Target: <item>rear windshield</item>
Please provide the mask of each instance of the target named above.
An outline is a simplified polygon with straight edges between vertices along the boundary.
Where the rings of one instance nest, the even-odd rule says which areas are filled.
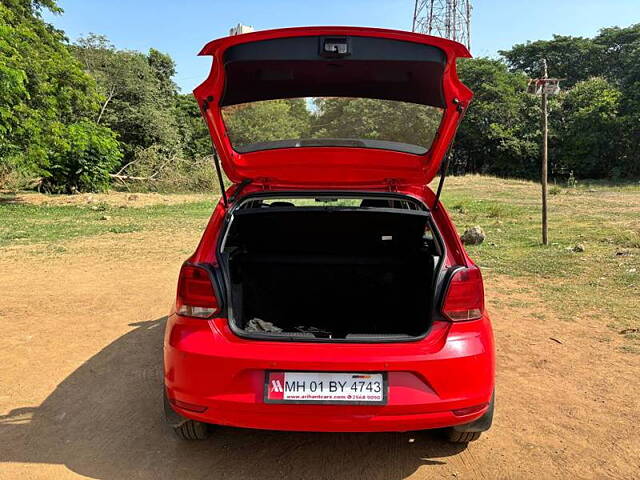
[[[233,149],[241,153],[281,148],[314,147],[324,146],[366,148],[392,150],[421,155],[429,150],[441,121],[443,109],[436,107],[399,101],[363,98],[329,97],[308,97],[306,98],[265,100],[222,107],[222,114]]]

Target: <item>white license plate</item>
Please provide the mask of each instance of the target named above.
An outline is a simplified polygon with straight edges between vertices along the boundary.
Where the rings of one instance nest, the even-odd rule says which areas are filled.
[[[298,372],[268,371],[265,378],[264,400],[268,403],[304,403],[335,404],[385,404],[387,399],[387,385],[385,373],[372,373]]]

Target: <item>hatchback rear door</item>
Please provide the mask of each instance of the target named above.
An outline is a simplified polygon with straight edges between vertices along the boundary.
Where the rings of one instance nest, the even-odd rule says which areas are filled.
[[[206,45],[200,54],[214,57],[209,78],[194,90],[225,172],[233,182],[249,181],[297,188],[382,186],[390,183],[424,185],[433,179],[453,138],[462,113],[471,99],[473,93],[459,81],[456,72],[456,58],[471,56],[465,47],[453,41],[415,33],[367,28],[345,27],[308,27],[262,31],[218,39]],[[370,121],[372,114],[364,109],[379,107],[368,100],[382,101],[382,109],[396,103],[406,106],[406,134],[401,138],[419,136],[423,124],[413,121],[421,114],[418,107],[425,106],[436,121],[427,144],[418,145],[377,137],[369,132],[362,136],[323,136],[321,124],[305,138],[282,138],[265,135],[252,143],[235,141],[231,131],[233,115],[241,115],[247,105],[292,98],[306,98],[307,114],[316,119],[319,110],[329,105],[338,110],[343,107],[335,99],[365,99],[362,103],[347,102],[351,108],[362,108],[362,122]],[[378,130],[384,122],[384,110],[375,112]],[[269,110],[265,109],[265,126],[270,123]]]

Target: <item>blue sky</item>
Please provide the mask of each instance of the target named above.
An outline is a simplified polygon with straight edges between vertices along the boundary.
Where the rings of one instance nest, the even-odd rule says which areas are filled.
[[[58,0],[59,5],[66,11],[60,16],[46,15],[46,19],[66,32],[71,41],[88,32],[104,34],[119,48],[145,51],[153,47],[170,54],[177,63],[176,81],[185,93],[206,78],[210,64],[209,58],[196,56],[200,48],[208,41],[228,34],[229,28],[240,22],[259,29],[311,25],[348,25],[369,26],[407,30],[411,28],[414,0],[323,0],[319,1],[291,0],[182,0],[178,1],[146,0]],[[640,0],[475,0],[472,21],[472,53],[476,56],[495,56],[497,51],[528,40],[548,39],[555,33],[580,36],[593,36],[600,28],[608,26],[627,26],[640,21]]]

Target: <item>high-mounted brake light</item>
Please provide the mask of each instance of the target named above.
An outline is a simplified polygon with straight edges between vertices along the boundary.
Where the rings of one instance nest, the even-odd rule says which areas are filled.
[[[483,283],[481,273],[477,266],[473,266],[468,268],[462,268],[456,271],[450,279],[442,309],[442,313],[451,321],[460,321],[480,319],[484,311],[484,294]]]
[[[180,315],[198,318],[208,318],[219,311],[219,305],[216,297],[215,292],[209,273],[205,268],[191,265],[183,265],[181,269],[179,278],[176,305],[176,312]]]

